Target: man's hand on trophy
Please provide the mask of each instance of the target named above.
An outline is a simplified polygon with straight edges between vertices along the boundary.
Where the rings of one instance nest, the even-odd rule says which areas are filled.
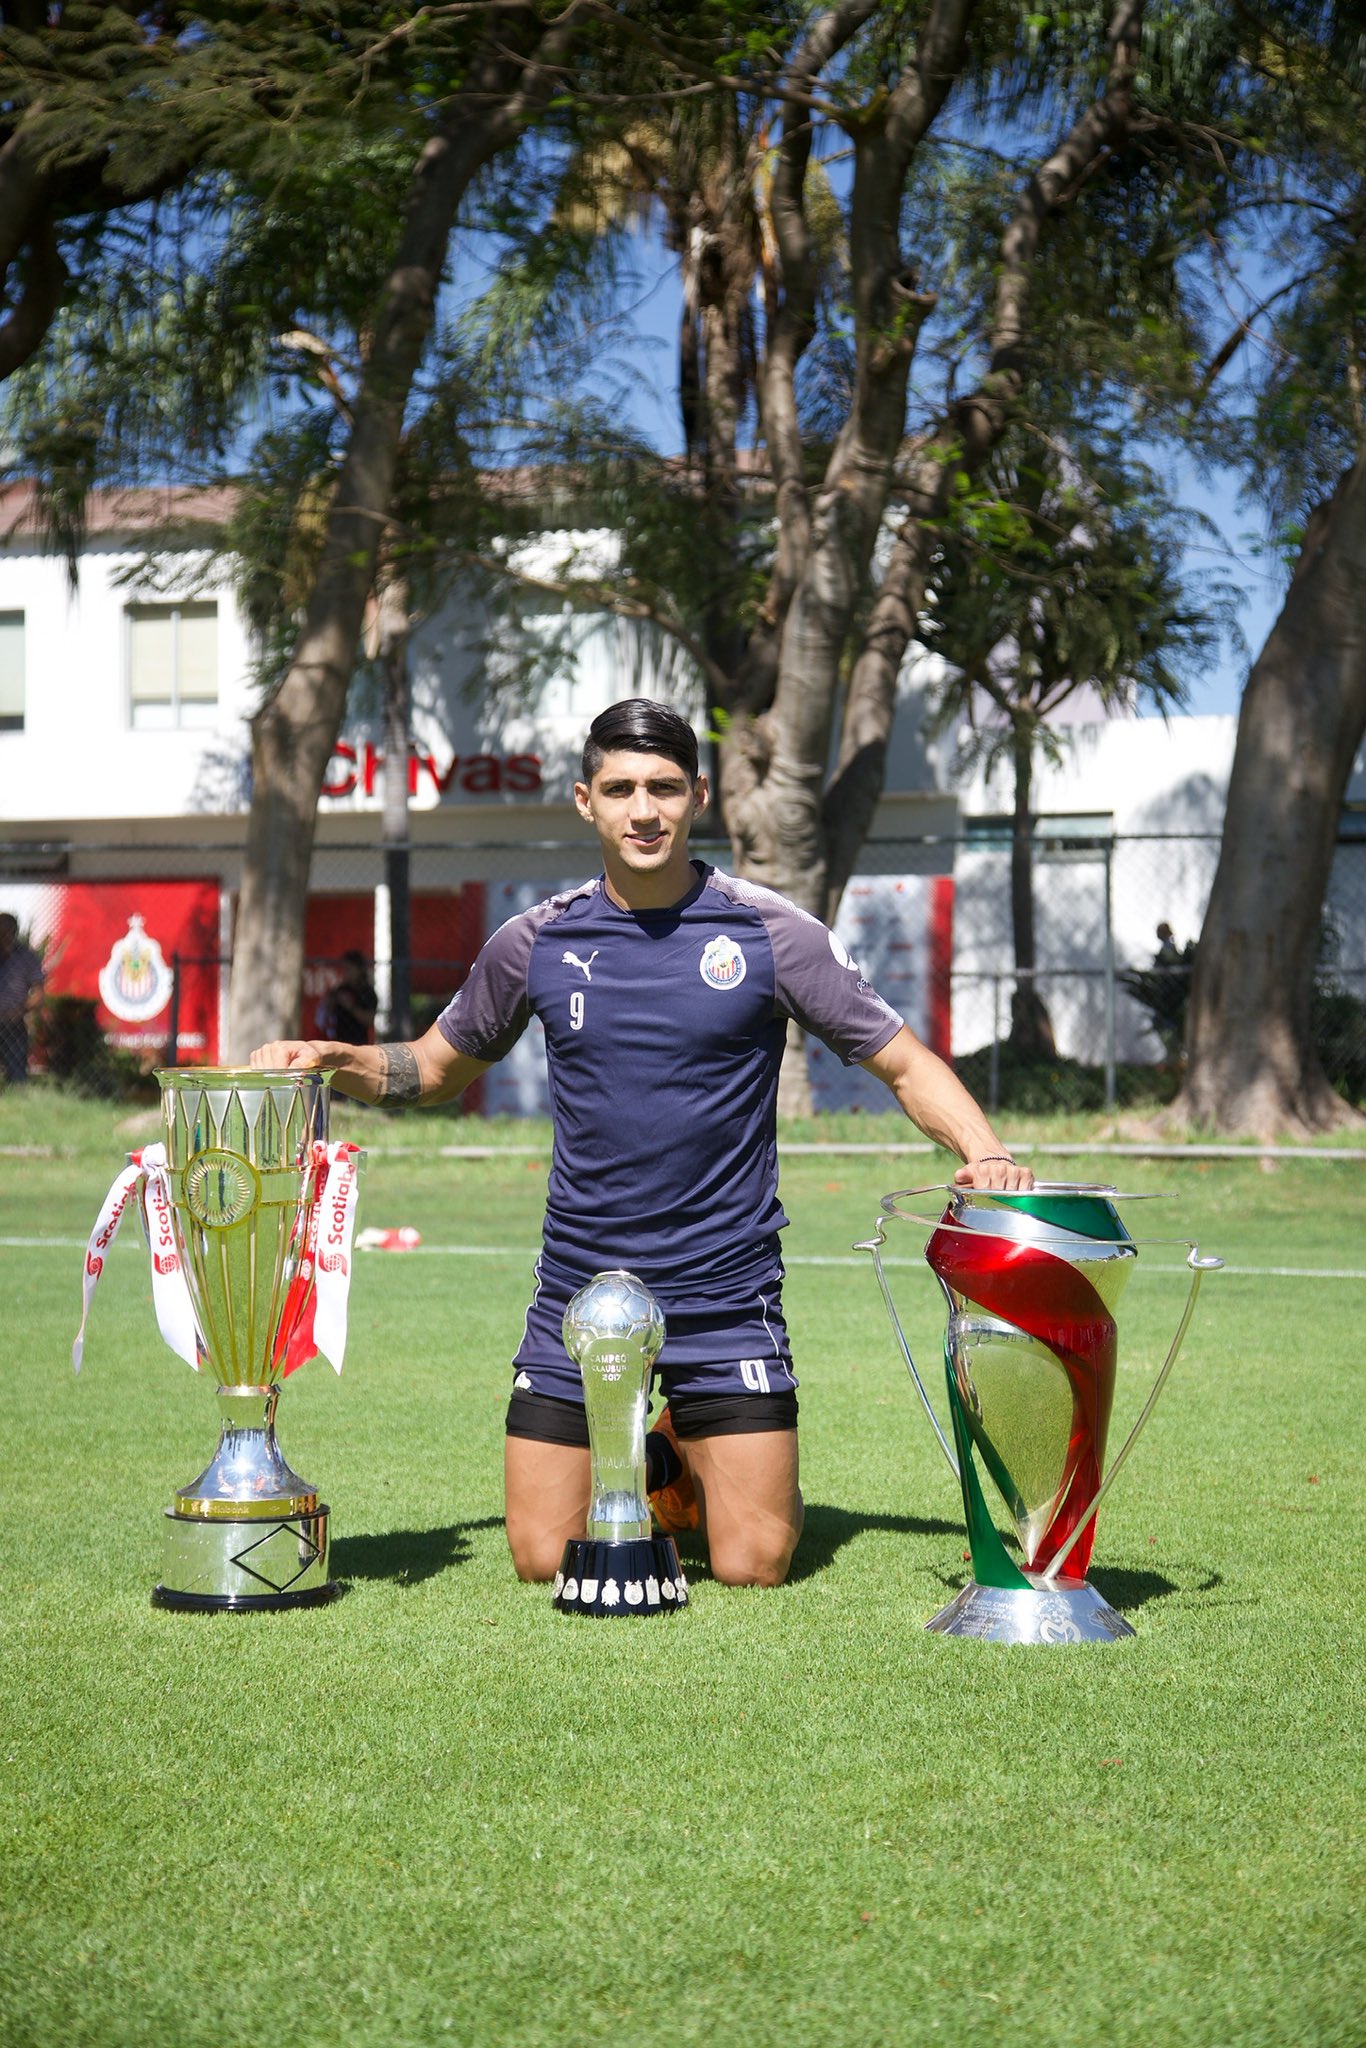
[[[954,1185],[1007,1192],[1026,1192],[1034,1187],[1034,1175],[1030,1168],[1015,1161],[1010,1155],[1002,1153],[986,1155],[967,1161],[955,1171]]]
[[[300,1070],[317,1068],[323,1065],[328,1046],[325,1041],[297,1041],[288,1040],[270,1042],[254,1050],[250,1056],[249,1065],[254,1068],[289,1069]]]

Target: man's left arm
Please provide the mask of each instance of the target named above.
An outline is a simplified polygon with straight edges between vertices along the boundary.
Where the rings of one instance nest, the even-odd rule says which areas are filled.
[[[921,1042],[905,1024],[885,1046],[860,1064],[888,1087],[909,1119],[932,1140],[952,1151],[964,1162],[954,1174],[955,1185],[1014,1191],[1027,1190],[1034,1185],[1032,1170],[1014,1161],[977,1103],[946,1063]]]
[[[905,1114],[933,1141],[956,1153],[963,1163],[955,1175],[955,1184],[1012,1191],[1033,1187],[1033,1172],[1015,1162],[976,1102],[946,1063],[924,1044],[866,980],[838,937],[822,922],[776,894],[731,883],[738,898],[757,905],[772,944],[779,1004],[805,1028],[814,1032],[848,1065],[859,1064],[889,1087]]]
[[[40,957],[36,952],[32,952],[28,975],[28,985],[24,1002],[24,1015],[31,1015],[42,1003],[45,991],[45,978]]]

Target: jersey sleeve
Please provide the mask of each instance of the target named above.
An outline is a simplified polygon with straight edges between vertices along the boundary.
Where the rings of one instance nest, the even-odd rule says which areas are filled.
[[[904,1020],[869,984],[840,941],[825,924],[775,892],[728,877],[738,900],[751,902],[763,920],[773,950],[777,1004],[804,1029],[814,1034],[848,1066],[867,1060],[884,1048],[903,1026]]]
[[[528,968],[537,927],[533,912],[524,912],[506,921],[482,946],[465,981],[437,1020],[438,1027],[455,1051],[491,1064],[506,1056],[526,1030],[531,1014],[527,992]]]

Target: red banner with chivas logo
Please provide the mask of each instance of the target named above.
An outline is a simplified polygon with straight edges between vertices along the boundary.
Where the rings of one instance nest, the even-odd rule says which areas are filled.
[[[175,1009],[178,1060],[184,1064],[214,1065],[219,1057],[219,882],[215,879],[121,880],[61,882],[34,890],[31,910],[21,919],[42,956],[47,995],[85,998],[96,1002],[96,1020],[108,1043],[129,1049],[163,1051],[171,1028],[175,963],[179,962],[179,994]]]

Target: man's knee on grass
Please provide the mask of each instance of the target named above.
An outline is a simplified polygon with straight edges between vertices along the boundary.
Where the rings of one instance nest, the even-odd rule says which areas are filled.
[[[563,1556],[565,1541],[542,1529],[533,1528],[518,1530],[509,1522],[507,1534],[515,1571],[521,1581],[529,1583],[547,1583],[552,1580]]]
[[[709,1540],[709,1563],[714,1580],[729,1586],[774,1588],[786,1582],[799,1533],[791,1530],[783,1534],[766,1530],[742,1530]]]
[[[555,1576],[567,1541],[584,1534],[591,1486],[590,1457],[585,1448],[509,1434],[505,1440],[505,1526],[515,1570],[523,1581],[549,1581]]]
[[[697,1488],[711,1571],[715,1579],[727,1585],[774,1587],[785,1581],[802,1528],[803,1506],[800,1488],[796,1429],[728,1434],[683,1440],[683,1449]]]

